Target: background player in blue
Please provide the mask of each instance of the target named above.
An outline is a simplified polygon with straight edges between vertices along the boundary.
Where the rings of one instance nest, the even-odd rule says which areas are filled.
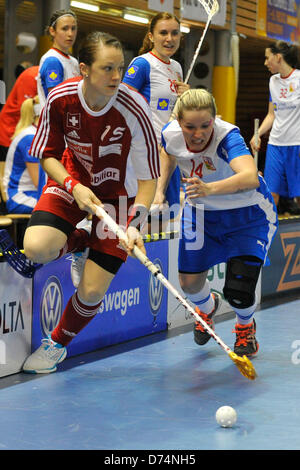
[[[258,129],[259,137],[257,146],[255,136],[251,139],[250,144],[253,150],[259,150],[261,143],[260,137],[271,129],[267,147],[264,177],[272,193],[276,206],[279,202],[279,196],[286,198],[296,198],[300,207],[300,134],[299,130],[300,114],[300,76],[298,50],[298,46],[282,41],[276,41],[265,49],[265,65],[272,74],[269,83],[270,92],[268,113]],[[300,213],[299,208],[293,210],[294,214]]]
[[[41,58],[39,65],[39,71],[37,83],[38,93],[41,106],[43,107],[49,92],[56,86],[65,80],[80,75],[79,65],[77,60],[69,54],[69,50],[74,46],[77,34],[77,21],[75,13],[70,10],[57,10],[51,16],[47,30],[53,42],[52,46]],[[46,181],[46,175],[40,167],[38,192],[39,198]]]
[[[220,301],[220,295],[211,293],[207,275],[209,268],[222,262],[227,262],[225,282],[223,290],[224,296],[236,313],[237,322],[235,327],[236,337],[234,348],[235,354],[252,356],[258,349],[258,343],[255,337],[256,326],[253,317],[257,304],[255,290],[262,265],[267,262],[267,254],[278,224],[275,204],[263,178],[258,175],[254,160],[236,126],[216,118],[216,107],[214,99],[210,93],[202,89],[192,89],[187,91],[178,99],[174,112],[178,118],[166,124],[162,131],[163,150],[161,154],[161,163],[164,167],[158,182],[158,191],[164,193],[169,177],[177,163],[180,168],[186,188],[186,200],[182,217],[182,231],[179,247],[179,278],[180,284],[187,297],[195,304],[202,318],[213,328],[213,316],[216,312]],[[197,321],[194,327],[194,337],[196,342],[201,345],[206,343],[211,337]]]
[[[44,106],[48,94],[51,89],[59,84],[66,79],[71,78],[80,74],[78,61],[68,53],[75,43],[77,32],[77,21],[75,13],[69,10],[57,10],[52,14],[47,31],[53,42],[52,47],[42,56],[39,64],[38,91],[41,105]]]
[[[148,31],[144,39],[142,47],[139,52],[139,56],[133,59],[128,68],[123,79],[123,83],[140,92],[150,104],[154,126],[159,146],[161,142],[161,132],[162,128],[169,120],[178,96],[188,89],[189,85],[183,83],[183,76],[181,64],[171,58],[177,51],[180,45],[181,36],[180,27],[180,23],[177,17],[167,12],[161,12],[152,18]],[[178,188],[180,185],[180,173],[177,168],[173,174],[164,199],[160,200],[155,197],[152,208],[159,204],[161,208],[165,200],[168,202],[170,209],[173,205],[173,210],[170,214],[170,218],[174,218],[179,210],[180,202]]]
[[[35,134],[40,112],[39,98],[37,97],[27,99],[22,103],[20,119],[16,127],[12,142],[7,153],[3,182],[7,198],[6,206],[9,213],[25,213],[30,214],[35,206],[37,201],[37,189],[39,174],[39,164],[36,159],[29,155],[29,150]]]

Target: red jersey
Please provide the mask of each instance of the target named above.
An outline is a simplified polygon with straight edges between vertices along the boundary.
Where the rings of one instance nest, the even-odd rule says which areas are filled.
[[[159,156],[156,138],[151,119],[151,111],[143,97],[138,93],[121,84],[117,92],[110,100],[104,108],[96,112],[91,110],[85,102],[82,91],[83,82],[81,76],[66,81],[54,88],[49,94],[39,122],[38,128],[29,153],[38,158],[47,158],[52,157],[61,160],[69,174],[91,189],[102,200],[116,199],[120,196],[135,197],[137,190],[137,179],[143,180],[156,179],[160,173]],[[48,178],[47,186],[58,186],[56,182]]]
[[[9,147],[11,143],[11,138],[15,130],[15,128],[20,118],[20,109],[24,100],[28,98],[32,98],[37,95],[37,78],[39,67],[37,66],[32,66],[22,72],[17,79],[0,113],[0,146]]]

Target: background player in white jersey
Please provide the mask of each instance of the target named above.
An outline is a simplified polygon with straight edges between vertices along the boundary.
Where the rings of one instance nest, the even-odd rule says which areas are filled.
[[[52,40],[52,47],[41,57],[39,65],[39,72],[37,82],[37,88],[41,106],[43,107],[49,92],[56,86],[65,80],[80,75],[78,60],[69,54],[70,48],[72,48],[75,42],[77,34],[77,19],[75,13],[70,10],[56,10],[51,16],[49,24],[46,29]],[[39,177],[38,196],[39,198],[46,181],[46,175],[40,167]]]
[[[151,21],[138,56],[132,60],[123,78],[123,83],[140,92],[146,99],[149,103],[151,108],[154,126],[159,146],[161,142],[161,132],[162,128],[169,120],[178,96],[190,88],[188,84],[183,83],[183,75],[181,65],[175,60],[171,58],[178,50],[181,41],[180,22],[176,16],[167,12],[161,12],[154,16]],[[178,187],[180,186],[180,174],[179,169],[175,169],[166,192],[164,200],[159,200],[155,197],[154,204],[158,204],[161,208],[166,199],[170,208],[174,207],[169,217],[174,218],[177,214],[179,210],[180,204]]]
[[[197,307],[202,318],[213,328],[213,316],[216,312],[220,301],[220,294],[212,294],[207,277],[209,268],[222,262],[227,263],[223,295],[235,311],[237,319],[234,351],[239,355],[254,355],[259,348],[255,336],[256,327],[253,315],[257,304],[255,290],[261,267],[267,260],[267,253],[277,228],[277,213],[272,197],[262,177],[258,176],[254,161],[237,127],[216,117],[216,107],[214,99],[210,93],[201,89],[191,89],[183,94],[178,100],[174,112],[178,117],[163,128],[162,134],[163,150],[161,155],[162,175],[158,182],[158,191],[163,193],[168,183],[167,175],[171,173],[176,164],[179,165],[186,188],[186,200],[182,217],[182,231],[179,247],[179,278],[181,287],[187,296]],[[194,327],[195,341],[200,345],[204,344],[211,338],[198,321]]]
[[[250,144],[253,150],[259,150],[261,143],[260,137],[271,129],[267,147],[264,177],[272,193],[276,206],[279,201],[279,196],[290,198],[296,198],[300,207],[300,134],[299,130],[300,116],[300,72],[298,68],[298,49],[296,45],[289,44],[283,41],[278,41],[265,48],[265,65],[272,74],[269,84],[270,95],[268,113],[259,128],[258,146],[255,142],[255,136],[252,137]]]
[[[41,57],[39,65],[38,86],[38,92],[41,106],[43,107],[50,90],[65,80],[71,78],[80,74],[79,65],[77,59],[73,57],[69,54],[70,48],[72,48],[75,42],[77,34],[77,21],[75,13],[69,10],[57,10],[52,14],[47,31],[53,42],[52,47]]]
[[[6,159],[3,182],[7,198],[6,202],[6,206],[9,213],[25,213],[30,214],[35,206],[37,201],[37,190],[39,175],[39,168],[38,161],[28,153],[36,131],[40,113],[40,107],[38,95],[33,98],[28,98],[22,103],[20,113],[20,118],[12,138],[13,139],[9,148]]]
[[[97,313],[104,295],[116,273],[135,244],[144,250],[143,240],[136,225],[146,219],[155,193],[160,167],[158,148],[149,107],[142,96],[120,83],[124,66],[124,58],[121,44],[117,39],[106,33],[96,32],[88,35],[78,52],[82,76],[65,82],[51,91],[43,109],[37,132],[31,148],[31,153],[41,159],[41,164],[49,176],[47,185],[31,217],[24,239],[24,250],[29,259],[45,263],[85,243],[90,247],[89,254],[78,289],[70,299],[59,323],[49,338],[45,339],[40,348],[27,359],[23,367],[26,372],[46,373],[55,371],[57,363],[61,362],[66,355],[66,346]],[[95,214],[95,204],[103,204],[120,225],[127,227],[128,245],[124,248],[120,247],[119,240],[107,233],[98,217],[93,216],[91,237],[87,238],[85,231],[73,228],[88,214]]]

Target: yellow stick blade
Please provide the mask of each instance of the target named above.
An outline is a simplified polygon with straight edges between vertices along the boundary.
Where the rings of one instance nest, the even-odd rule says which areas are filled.
[[[229,356],[235,364],[241,373],[242,375],[251,380],[254,380],[257,376],[255,369],[253,365],[246,355],[241,357],[236,354],[232,351],[228,353]]]

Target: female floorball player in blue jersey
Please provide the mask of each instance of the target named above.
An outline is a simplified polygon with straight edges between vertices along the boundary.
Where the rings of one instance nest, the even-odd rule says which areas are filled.
[[[181,38],[180,23],[176,16],[167,12],[162,12],[154,16],[150,22],[149,29],[144,39],[143,44],[139,52],[141,54],[132,60],[124,76],[123,81],[127,85],[141,93],[149,103],[152,113],[154,127],[159,146],[161,142],[161,132],[162,128],[169,120],[178,96],[190,88],[188,84],[183,83],[183,75],[181,65],[175,60],[170,58],[178,51]],[[174,171],[167,189],[166,194],[163,200],[159,199],[155,197],[153,205],[153,215],[156,211],[157,206],[163,208],[164,201],[168,201],[169,209],[164,214],[164,218],[174,218],[179,211],[180,205],[180,201],[178,188],[180,187],[180,173],[178,167]]]
[[[162,174],[158,183],[158,191],[163,194],[168,183],[168,178],[177,164],[181,171],[186,189],[186,200],[182,217],[182,231],[179,247],[179,278],[180,284],[187,297],[195,304],[202,318],[213,328],[213,316],[216,312],[220,301],[220,295],[211,293],[207,275],[209,268],[221,262],[227,263],[225,282],[223,290],[224,296],[236,313],[237,321],[235,329],[236,335],[234,350],[236,354],[250,356],[258,352],[258,343],[255,337],[256,327],[253,317],[257,304],[255,290],[262,265],[267,262],[267,253],[278,226],[276,206],[263,178],[259,176],[253,159],[237,127],[216,117],[216,108],[213,96],[204,89],[192,89],[187,91],[178,99],[174,112],[177,118],[166,125],[162,131],[163,150],[161,154]],[[198,321],[194,327],[194,338],[198,344],[203,345],[211,338]]]
[[[40,109],[39,98],[37,96],[33,98],[29,98],[22,103],[20,114],[20,119],[16,127],[10,147],[9,147],[6,159],[3,182],[7,199],[6,206],[9,213],[15,213],[30,214],[36,205],[38,197],[38,193],[37,189],[39,176],[39,165],[36,159],[29,154],[30,147],[36,132],[36,127],[39,119]]]

